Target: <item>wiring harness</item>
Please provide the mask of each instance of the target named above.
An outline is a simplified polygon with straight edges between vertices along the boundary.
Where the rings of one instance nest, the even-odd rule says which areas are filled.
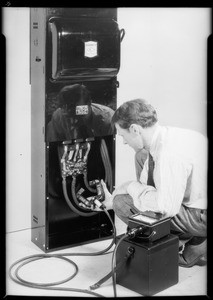
[[[82,216],[86,216],[88,217],[98,213],[95,211],[91,211],[97,204],[104,201],[104,192],[100,180],[96,179],[88,181],[87,176],[87,168],[88,156],[91,148],[91,144],[94,138],[89,138],[84,141],[78,140],[73,144],[67,142],[63,142],[63,146],[59,146],[59,152],[61,168],[62,184],[63,192],[65,200],[68,205],[73,211]],[[110,161],[106,144],[104,139],[101,139],[100,151],[103,163],[105,170],[105,181],[108,185],[110,190],[112,190],[112,169]],[[77,190],[77,180],[80,175],[84,177],[83,178],[85,188],[81,187],[81,188]],[[70,199],[67,189],[67,177],[71,177],[72,178],[71,185],[71,193],[72,199]],[[88,197],[84,196],[85,189],[91,193],[94,195]],[[84,204],[82,210],[82,203]]]

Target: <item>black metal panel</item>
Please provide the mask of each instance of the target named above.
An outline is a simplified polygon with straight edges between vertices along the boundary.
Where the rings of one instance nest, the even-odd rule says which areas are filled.
[[[73,84],[73,82],[64,82],[52,83],[48,81],[46,84],[46,99],[45,112],[46,116],[45,121],[46,121],[45,128],[46,128],[45,133],[45,138],[47,142],[51,141],[62,141],[68,139],[80,138],[83,136],[75,136],[70,132],[67,131],[56,137],[52,137],[52,135],[47,129],[48,124],[50,123],[54,113],[60,108],[59,97],[59,93],[61,89],[65,87]],[[84,81],[83,83],[89,91],[91,95],[92,103],[97,103],[97,104],[110,109],[114,111],[116,109],[117,101],[116,103],[117,95],[117,82],[116,77],[109,80],[95,81],[96,80],[90,81]],[[112,131],[108,132],[107,130],[103,132],[103,127],[96,127],[94,133],[93,131],[94,136],[98,136],[112,134]],[[110,123],[110,118],[107,123]],[[78,81],[77,83],[82,83]],[[60,127],[60,124],[57,125]],[[69,100],[72,101],[72,99]]]
[[[52,7],[54,8],[47,8],[47,16],[48,18],[52,16],[60,16],[72,18],[75,17],[79,17],[88,18],[88,17],[104,19],[110,19],[117,20],[117,9],[115,8],[101,8],[79,7],[81,8],[73,7],[60,8],[56,7],[57,8]]]
[[[62,188],[61,165],[58,148],[67,140],[66,136],[50,140],[47,133],[47,128],[55,111],[60,108],[58,94],[63,87],[77,83],[84,84],[91,94],[92,103],[105,106],[112,111],[116,109],[117,87],[117,80],[116,76],[120,65],[120,33],[117,23],[117,10],[109,8],[104,9],[84,8],[31,8],[31,67],[32,105],[32,201],[32,241],[44,251],[49,252],[54,250],[108,238],[112,237],[112,224],[104,212],[86,216],[79,215],[67,205]],[[99,179],[105,179],[106,174],[106,166],[103,162],[103,156],[100,152],[101,140],[104,140],[109,157],[111,174],[111,179],[106,179],[107,187],[112,193],[115,177],[115,146],[114,131],[109,134],[99,133],[93,136],[87,164],[87,173],[88,180]],[[90,57],[90,51],[96,51],[95,44],[85,50],[88,45],[84,43],[90,40],[97,43],[97,55]],[[70,186],[72,178],[68,176],[66,180],[68,195],[73,202]],[[69,136],[69,142],[74,144],[77,136]],[[50,25],[51,19],[56,31],[51,31]],[[85,140],[88,136],[84,132],[82,136],[77,137]],[[84,185],[79,175],[77,184]],[[114,222],[114,212],[110,210],[111,216]]]
[[[117,22],[113,20],[93,18],[68,18],[51,17],[48,22],[48,56],[50,56],[51,60],[49,75],[51,80],[60,80],[82,78],[82,79],[91,78],[91,79],[104,77],[104,78],[116,76],[119,70],[120,64],[120,33]]]
[[[110,221],[104,213],[97,213],[97,215],[86,217],[80,216],[70,209],[65,200],[62,187],[62,179],[60,165],[60,158],[58,152],[58,148],[62,143],[49,143],[49,163],[46,169],[48,172],[48,184],[47,188],[48,194],[46,221],[48,225],[48,231],[47,236],[49,243],[48,249],[59,247],[77,243],[81,240],[81,243],[91,241],[91,240],[106,237],[110,237],[112,234],[112,225]],[[102,179],[105,181],[110,192],[112,192],[115,178],[114,176],[115,172],[115,161],[114,136],[107,136],[105,137],[96,138],[91,144],[91,149],[89,154],[87,167],[88,175],[87,177],[88,181],[96,179]],[[102,138],[105,141],[110,161],[112,181],[109,183],[106,178],[106,171],[101,154],[101,142]],[[66,180],[68,194],[71,202],[75,205],[73,200],[71,191],[72,177],[68,176]],[[79,189],[84,186],[83,176],[80,174],[77,178],[77,183],[76,188]],[[85,198],[94,195],[85,189]],[[114,212],[111,212],[112,218],[114,222]]]
[[[93,216],[87,217],[83,217],[78,215],[71,211],[69,211],[69,217],[63,220],[61,219],[53,223],[49,223],[49,233],[47,237],[48,246],[48,250],[64,248],[83,244],[97,241],[98,240],[107,239],[112,237],[112,225],[104,212],[101,212]],[[53,206],[56,211],[58,207],[61,212],[60,219],[63,215],[63,204],[59,206]],[[109,213],[111,216],[113,223],[114,221],[114,212],[110,209]],[[51,212],[54,213],[54,211]]]

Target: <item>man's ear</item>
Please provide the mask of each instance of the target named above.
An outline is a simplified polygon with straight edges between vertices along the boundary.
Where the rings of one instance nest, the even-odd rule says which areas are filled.
[[[138,124],[131,124],[130,128],[129,129],[131,133],[138,135],[140,134],[140,129]]]

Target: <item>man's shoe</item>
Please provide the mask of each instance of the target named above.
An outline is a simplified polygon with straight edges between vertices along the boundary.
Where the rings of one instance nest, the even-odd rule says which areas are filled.
[[[196,265],[206,265],[207,261],[206,259],[207,247],[207,242],[206,238],[203,242],[197,245],[193,245],[187,242],[185,245],[184,250],[182,254],[179,254],[179,266],[188,268],[193,266]]]

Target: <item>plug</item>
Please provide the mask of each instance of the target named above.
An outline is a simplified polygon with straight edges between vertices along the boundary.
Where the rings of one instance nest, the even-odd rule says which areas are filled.
[[[135,237],[143,232],[143,228],[141,225],[140,227],[134,228],[131,229],[127,231],[127,233],[130,238],[134,238]]]
[[[96,199],[95,198],[94,202],[96,206],[103,210],[104,209],[106,209],[106,206],[98,200]]]

